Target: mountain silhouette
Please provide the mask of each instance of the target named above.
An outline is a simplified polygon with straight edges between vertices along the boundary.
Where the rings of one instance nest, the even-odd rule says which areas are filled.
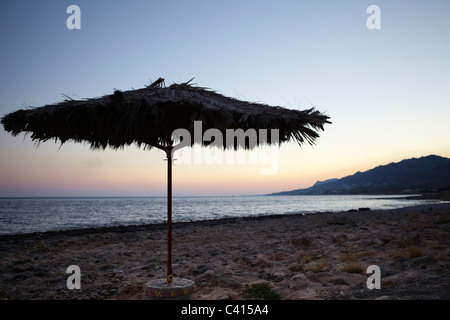
[[[269,194],[272,195],[322,195],[345,194],[409,194],[435,192],[450,189],[450,159],[434,155],[424,157],[408,159],[395,163],[380,166],[364,172],[356,172],[355,174],[338,179],[331,179],[324,181],[319,181],[309,188],[303,189],[299,189]]]

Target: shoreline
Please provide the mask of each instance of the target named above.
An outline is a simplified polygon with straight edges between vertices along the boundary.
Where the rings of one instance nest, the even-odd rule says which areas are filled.
[[[381,297],[391,299],[450,299],[450,202],[387,210],[278,215],[229,218],[173,223],[173,267],[175,275],[195,281],[197,287],[193,299],[204,300],[228,299],[237,300],[245,299],[243,292],[247,285],[266,284],[283,299],[291,300],[306,299],[375,299]],[[143,287],[147,280],[165,276],[166,252],[166,223],[135,226],[109,227],[0,236],[0,299],[48,299],[52,300],[81,299],[102,299],[137,300],[144,299]],[[67,266],[80,265],[82,290],[70,290],[66,288]],[[366,268],[373,264],[380,265],[382,290],[368,290]]]
[[[166,221],[161,223],[154,223],[127,225],[104,226],[81,228],[72,228],[59,230],[37,231],[25,233],[5,234],[0,234],[0,242],[4,239],[14,239],[40,237],[55,235],[70,235],[74,236],[79,235],[94,234],[108,232],[117,232],[150,231],[152,230],[167,229],[167,225]],[[365,210],[352,209],[347,211],[331,211],[307,213],[298,212],[296,213],[288,213],[272,214],[248,216],[229,217],[213,219],[181,221],[174,221],[172,224],[174,228],[192,224],[195,225],[211,225],[242,220],[274,219],[278,217],[287,216],[310,215],[339,214],[350,212],[361,212]],[[435,203],[409,206],[394,209],[372,210],[375,211],[385,211],[409,209],[418,208],[416,209],[432,207],[450,207],[450,200],[443,200],[440,198],[427,198],[417,197],[405,197],[405,199],[439,200],[443,202],[439,203]],[[372,211],[369,207],[367,211]],[[363,209],[367,208],[359,208]]]

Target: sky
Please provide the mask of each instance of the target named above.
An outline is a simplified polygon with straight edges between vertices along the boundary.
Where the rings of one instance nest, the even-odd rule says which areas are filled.
[[[240,151],[221,163],[187,161],[189,152],[203,156],[212,151],[186,150],[175,156],[173,171],[173,196],[254,195],[309,187],[319,180],[342,177],[389,163],[432,154],[450,157],[450,10],[450,1],[414,1],[351,0],[339,1],[185,1],[49,0],[41,1],[1,0],[0,5],[0,116],[30,106],[37,107],[62,101],[68,96],[74,99],[97,97],[112,93],[115,89],[126,90],[141,88],[162,76],[167,84],[184,82],[195,77],[193,82],[233,98],[301,110],[313,107],[330,116],[332,124],[327,125],[314,146],[289,143],[266,150]],[[23,134],[13,137],[0,127],[0,197],[39,196],[166,196],[166,155],[158,150],[144,150],[134,146],[119,150],[93,151],[85,144],[44,142],[38,146]],[[80,29],[69,29],[66,21],[74,16],[66,10],[71,4],[80,7]],[[366,8],[375,4],[380,10],[378,17]],[[379,23],[379,29],[368,29],[367,20]]]

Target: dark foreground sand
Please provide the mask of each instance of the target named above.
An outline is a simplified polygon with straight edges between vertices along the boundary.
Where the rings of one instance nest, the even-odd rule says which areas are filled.
[[[244,299],[243,291],[246,285],[265,282],[284,299],[450,299],[450,204],[437,205],[388,211],[371,211],[243,218],[174,224],[173,268],[175,275],[194,280],[197,286],[193,299]],[[147,280],[165,275],[166,253],[166,225],[144,226],[94,229],[78,231],[54,232],[0,237],[0,299],[144,299],[143,287]],[[68,265],[79,265],[81,272],[81,290],[69,290],[65,282],[70,274],[66,273]],[[368,290],[366,282],[369,276],[365,271],[369,265],[378,265],[381,270],[381,289]]]

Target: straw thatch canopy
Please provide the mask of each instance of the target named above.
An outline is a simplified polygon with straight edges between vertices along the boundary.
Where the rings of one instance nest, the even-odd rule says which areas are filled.
[[[306,141],[312,144],[319,136],[318,131],[323,129],[324,123],[329,123],[329,117],[313,109],[301,111],[242,101],[224,96],[206,88],[195,86],[188,82],[180,84],[173,84],[168,87],[164,86],[164,80],[160,78],[148,86],[141,89],[126,91],[118,91],[98,98],[79,100],[68,98],[63,102],[41,107],[15,111],[3,117],[1,121],[6,131],[15,136],[22,132],[31,133],[32,140],[39,142],[53,139],[62,143],[69,141],[89,143],[93,149],[118,148],[128,145],[135,144],[149,148],[154,147],[162,149],[172,146],[171,135],[174,130],[182,128],[187,130],[193,135],[194,121],[202,121],[203,132],[212,128],[220,130],[225,138],[225,129],[268,129],[268,139],[257,143],[280,143],[293,140],[301,144]],[[279,139],[275,141],[270,140],[270,129],[279,129]],[[238,146],[235,142],[234,147],[249,147],[248,144]]]

